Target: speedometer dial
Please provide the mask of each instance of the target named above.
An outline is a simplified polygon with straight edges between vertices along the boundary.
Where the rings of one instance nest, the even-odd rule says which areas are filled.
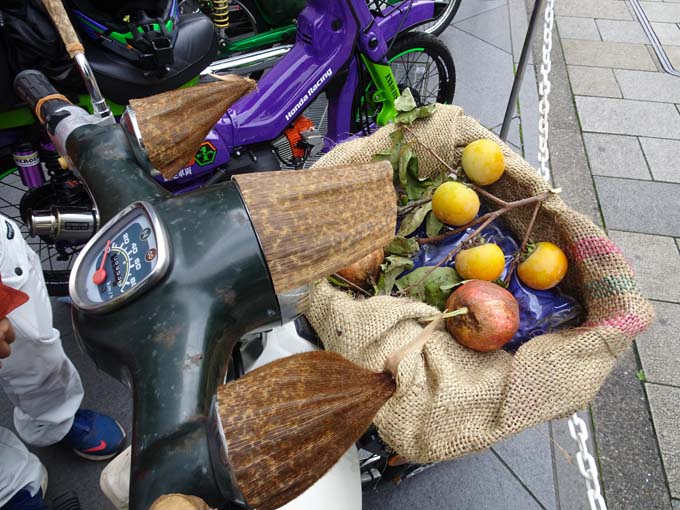
[[[102,308],[108,308],[107,303],[115,304],[138,292],[142,286],[146,285],[166,271],[169,249],[162,227],[148,204],[138,203],[131,206],[108,223],[86,247],[77,262],[71,284],[71,293],[75,304],[81,308],[96,310]]]

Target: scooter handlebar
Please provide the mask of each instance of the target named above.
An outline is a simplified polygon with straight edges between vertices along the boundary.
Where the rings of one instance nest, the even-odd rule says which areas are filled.
[[[44,74],[36,70],[25,70],[18,73],[14,80],[14,89],[20,98],[30,106],[40,120],[44,121],[57,110],[62,107],[70,104],[68,100],[55,89]]]

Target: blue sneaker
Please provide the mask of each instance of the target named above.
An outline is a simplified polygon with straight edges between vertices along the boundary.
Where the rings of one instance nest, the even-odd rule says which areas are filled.
[[[22,489],[13,496],[0,510],[45,510],[46,508],[43,497],[43,493],[41,489],[32,497],[28,489]]]
[[[118,454],[124,448],[126,435],[121,425],[111,417],[90,410],[80,409],[76,412],[72,428],[62,441],[72,448],[76,454],[88,460],[99,461],[110,459]]]

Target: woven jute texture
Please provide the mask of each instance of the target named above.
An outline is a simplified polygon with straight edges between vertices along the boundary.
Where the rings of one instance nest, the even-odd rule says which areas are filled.
[[[378,413],[375,422],[383,439],[400,454],[419,463],[442,461],[488,447],[498,441],[544,421],[565,416],[584,407],[593,399],[621,352],[629,348],[634,337],[648,326],[654,316],[650,303],[641,296],[633,273],[620,251],[592,221],[573,211],[556,195],[547,199],[542,208],[531,238],[554,242],[565,250],[571,263],[564,285],[579,298],[587,313],[584,326],[540,336],[526,343],[513,355],[503,351],[481,354],[461,346],[441,327],[419,353],[409,355],[400,363],[396,393]],[[380,371],[387,356],[415,337],[424,327],[416,320],[439,313],[434,307],[407,299],[385,296],[358,300],[324,282],[315,285],[308,317],[326,347],[365,367]],[[548,186],[529,164],[457,106],[439,106],[433,116],[412,126],[416,136],[455,168],[467,143],[485,137],[500,143],[506,159],[506,174],[488,190],[507,201],[527,197],[548,190]],[[373,154],[390,148],[389,134],[395,126],[387,126],[368,138],[352,140],[333,149],[316,166],[336,166],[369,161]],[[531,215],[531,207],[503,216],[516,235],[522,236]],[[422,175],[431,175],[440,170],[440,164],[414,140]]]

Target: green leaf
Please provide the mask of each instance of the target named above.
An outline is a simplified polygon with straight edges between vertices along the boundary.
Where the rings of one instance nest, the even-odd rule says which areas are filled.
[[[410,125],[416,120],[421,118],[425,118],[430,116],[434,113],[436,106],[435,104],[431,104],[412,109],[398,114],[395,118],[395,122],[398,124],[406,124]]]
[[[426,224],[426,235],[429,237],[434,237],[438,235],[444,225],[435,215],[432,211],[428,216]]]
[[[640,381],[643,382],[647,382],[646,376],[644,370],[640,369],[636,374],[636,378]]]
[[[403,131],[399,129],[396,129],[396,130],[389,134],[389,136],[393,144],[394,145],[398,145],[402,143],[403,143],[404,135]]]
[[[436,104],[432,103],[434,104],[425,105],[418,108],[416,110],[418,113],[418,118],[425,118],[430,116],[435,112],[436,108]]]
[[[408,173],[409,163],[413,156],[413,152],[410,145],[403,145],[399,152],[398,165],[398,171],[399,181],[402,185],[407,186],[408,180]]]
[[[433,193],[434,189],[430,190],[432,182],[428,179],[419,177],[419,165],[417,156],[412,156],[407,165],[407,171],[405,188],[409,200],[419,200],[431,195],[430,191]]]
[[[408,258],[394,255],[386,256],[385,262],[381,266],[382,271],[379,277],[376,287],[376,295],[389,295],[393,288],[396,280],[399,275],[405,271],[412,269],[414,264],[413,261]]]
[[[454,268],[447,267],[439,267],[433,270],[432,266],[423,266],[400,278],[395,282],[399,290],[403,290],[415,284],[427,274],[431,273],[422,281],[405,292],[410,297],[424,302],[443,310],[447,299],[451,293],[453,287],[448,287],[461,281]]]
[[[405,88],[402,92],[400,96],[394,102],[395,109],[400,112],[409,112],[415,109],[417,105],[409,88]]]
[[[395,118],[395,123],[400,124],[405,124],[409,125],[413,123],[418,117],[418,111],[415,109],[410,111],[399,113]]]
[[[420,246],[415,239],[396,236],[392,240],[384,249],[387,254],[405,256],[409,256],[419,252]]]
[[[374,154],[371,158],[371,162],[388,161],[391,163],[391,159],[389,153],[388,155],[382,154]]]
[[[407,236],[417,230],[424,220],[428,212],[430,212],[432,208],[432,202],[428,202],[423,204],[410,212],[404,217],[397,232],[397,236]]]

